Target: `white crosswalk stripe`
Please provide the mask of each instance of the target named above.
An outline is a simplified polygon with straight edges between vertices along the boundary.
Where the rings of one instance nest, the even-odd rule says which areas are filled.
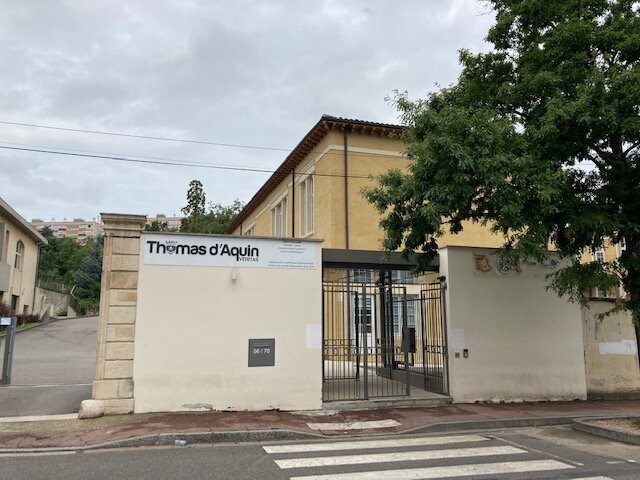
[[[459,458],[528,453],[524,450],[509,446],[503,447],[489,447],[461,449],[438,450],[409,452],[402,452],[375,454],[321,457],[313,458],[308,458],[277,460],[275,462],[281,469],[325,466],[348,465],[405,461],[430,460],[444,458],[448,459],[453,458]]]
[[[470,464],[450,466],[417,468],[393,470],[332,474],[326,474],[298,477],[291,477],[291,480],[378,480],[382,478],[386,480],[425,480],[445,478],[452,478],[465,476],[532,472],[571,469],[576,467],[554,460],[533,460],[531,461],[507,462],[480,464]]]
[[[263,446],[264,451],[270,455],[287,457],[274,459],[275,464],[282,470],[296,470],[289,480],[377,480],[382,478],[390,480],[424,480],[486,475],[502,475],[533,472],[571,471],[577,466],[555,459],[526,459],[525,455],[536,455],[522,448],[509,445],[481,445],[493,439],[478,435],[455,435],[453,436],[385,439]],[[613,480],[604,476],[582,477],[570,480]],[[459,460],[461,464],[437,465],[439,460]],[[365,466],[366,471],[353,471],[356,465]],[[402,462],[414,462],[404,468],[399,466]],[[309,456],[317,452],[324,452],[323,456]],[[506,462],[509,455],[520,455]],[[339,472],[343,468],[350,468],[350,472]],[[376,451],[381,449],[391,450],[382,452]],[[354,452],[344,455],[340,452]],[[468,445],[476,442],[480,445]],[[483,457],[482,461],[476,460]]]
[[[602,476],[598,476],[596,477],[585,477],[570,479],[573,480],[614,480],[609,477]]]
[[[420,438],[405,438],[385,440],[361,441],[325,443],[283,445],[275,446],[262,446],[266,453],[274,454],[279,453],[295,453],[329,451],[338,451],[368,449],[425,446],[430,446],[471,442],[488,441],[489,438],[478,435],[460,435],[458,436],[428,437]]]

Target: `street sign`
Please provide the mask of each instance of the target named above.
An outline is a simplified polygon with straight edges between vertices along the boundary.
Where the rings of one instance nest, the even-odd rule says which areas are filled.
[[[0,385],[10,385],[11,383],[12,364],[14,344],[16,331],[17,321],[17,317],[0,317],[0,325],[9,327],[5,329],[4,356],[2,366],[2,374],[0,378]]]

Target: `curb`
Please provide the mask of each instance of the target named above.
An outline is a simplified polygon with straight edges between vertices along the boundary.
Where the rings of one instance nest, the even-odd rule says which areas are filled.
[[[33,322],[28,324],[27,323],[28,327],[17,330],[15,334],[17,335],[26,331],[28,331],[39,327],[47,324],[50,321],[45,321],[47,322]],[[6,334],[7,333],[4,332],[0,333],[0,338],[5,338]]]
[[[152,434],[90,445],[61,447],[25,448],[0,448],[0,454],[84,451],[102,449],[161,446],[173,446],[177,440],[186,440],[188,444],[203,444],[241,442],[281,441],[290,440],[335,440],[356,438],[356,435],[333,436],[282,429],[273,429],[269,430],[246,430],[219,432],[201,432]],[[441,433],[449,431],[455,431],[545,426],[573,424],[573,417],[557,417],[518,418],[514,419],[446,422],[414,427],[396,432],[381,432],[369,436],[387,436],[404,435],[420,433]]]
[[[632,417],[624,416],[609,416],[605,417],[594,417],[586,419],[582,418],[573,419],[572,425],[573,429],[579,431],[593,435],[634,445],[640,445],[640,434],[635,434],[611,429],[593,424],[593,421],[609,419],[629,419]]]
[[[86,318],[99,317],[99,315],[79,315],[71,317],[65,316],[58,317],[54,315],[49,317],[51,322],[55,322],[69,320],[82,319]]]
[[[189,444],[225,443],[240,442],[252,442],[282,440],[298,440],[327,438],[321,435],[282,429],[274,429],[272,430],[256,430],[213,432],[201,432],[153,434],[106,442],[92,445],[60,447],[26,448],[0,448],[0,454],[25,453],[63,452],[76,451],[85,451],[101,449],[159,446],[172,446],[179,440],[185,440]]]
[[[402,431],[402,433],[440,432],[470,430],[492,429],[505,428],[530,427],[561,425],[568,425],[573,423],[575,417],[571,416],[553,416],[551,417],[519,418],[491,420],[463,421],[436,423],[422,426],[413,427]]]

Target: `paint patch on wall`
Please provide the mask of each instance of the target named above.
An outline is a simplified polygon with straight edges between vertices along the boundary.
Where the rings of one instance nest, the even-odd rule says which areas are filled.
[[[465,348],[466,344],[465,339],[465,329],[452,329],[451,338],[451,349],[460,349]]]
[[[637,346],[635,340],[623,340],[618,342],[601,342],[598,344],[599,348],[600,355],[637,355]]]
[[[306,329],[306,349],[320,349],[322,346],[322,330],[321,325],[317,324],[307,324]]]

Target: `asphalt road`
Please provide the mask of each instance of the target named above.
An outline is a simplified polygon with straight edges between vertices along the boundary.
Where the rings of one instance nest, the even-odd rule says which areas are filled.
[[[637,480],[640,476],[640,449],[574,431],[565,426],[444,434],[433,436],[365,437],[317,442],[294,442],[262,444],[227,444],[208,446],[106,450],[81,453],[0,455],[0,477],[17,480],[37,478],[78,480],[88,478],[113,479],[131,478],[155,480],[192,478],[203,479],[262,480],[283,479],[318,480],[428,479],[439,478],[522,480],[526,479],[551,480]]]
[[[90,397],[96,359],[98,317],[55,320],[47,324],[17,334],[15,341],[12,381],[11,386],[0,386],[0,416],[21,416],[72,413],[77,412],[81,401]],[[0,356],[3,352],[4,340],[0,349]]]

